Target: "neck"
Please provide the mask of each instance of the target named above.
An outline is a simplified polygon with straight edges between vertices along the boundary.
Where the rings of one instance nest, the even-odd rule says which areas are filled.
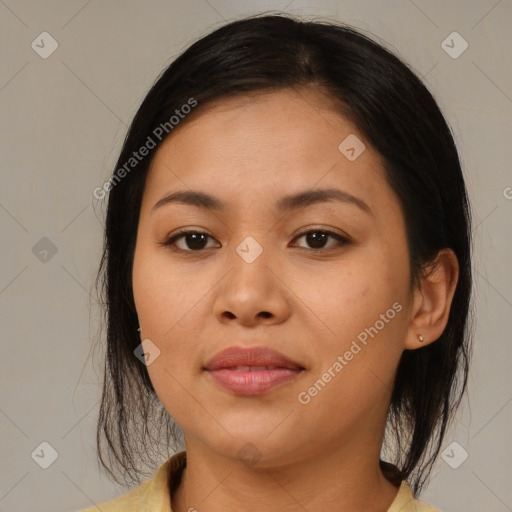
[[[367,447],[362,449],[357,442],[334,449],[328,445],[323,451],[272,461],[259,460],[253,467],[237,459],[213,452],[200,443],[192,442],[187,445],[187,466],[183,471],[180,484],[172,496],[172,512],[187,512],[191,510],[217,512],[228,510],[279,512],[338,510],[355,510],[373,512],[387,511],[399,489],[384,477],[379,464],[378,451],[370,458]]]

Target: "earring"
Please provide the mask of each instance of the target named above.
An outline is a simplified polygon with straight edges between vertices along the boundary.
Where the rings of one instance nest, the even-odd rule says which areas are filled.
[[[140,326],[137,330],[139,333],[141,330]]]
[[[420,333],[417,338],[420,343],[423,343],[424,342],[424,338]]]

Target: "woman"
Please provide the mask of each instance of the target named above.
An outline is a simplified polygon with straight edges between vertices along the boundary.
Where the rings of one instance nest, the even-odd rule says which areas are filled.
[[[381,511],[438,510],[417,498],[443,443],[445,431],[466,387],[469,346],[467,322],[471,285],[469,206],[456,146],[436,102],[418,78],[394,55],[353,29],[332,23],[304,22],[285,16],[257,16],[227,24],[193,44],[165,70],[146,97],[132,122],[112,178],[94,194],[100,199],[109,191],[104,252],[98,276],[104,288],[108,326],[104,389],[98,428],[100,459],[113,477],[140,483],[144,469],[177,451],[150,479],[131,492],[100,506],[101,511],[288,511],[347,510]]]

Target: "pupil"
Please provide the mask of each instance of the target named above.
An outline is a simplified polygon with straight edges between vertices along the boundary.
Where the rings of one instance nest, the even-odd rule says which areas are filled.
[[[206,242],[206,238],[204,234],[196,233],[194,234],[189,234],[188,236],[188,240],[187,244],[190,249],[203,249],[202,245]],[[192,239],[192,243],[190,243],[191,238]],[[200,237],[202,237],[202,240],[200,240]]]
[[[327,237],[327,233],[319,232],[314,232],[307,235],[307,240],[308,244],[314,248],[322,247],[325,243]]]
[[[306,235],[307,241],[310,246],[314,248],[322,248],[324,245],[328,236],[327,233],[319,232],[314,232]],[[189,234],[187,244],[190,249],[199,250],[203,248],[206,241],[206,235],[199,233],[195,233],[193,234]]]

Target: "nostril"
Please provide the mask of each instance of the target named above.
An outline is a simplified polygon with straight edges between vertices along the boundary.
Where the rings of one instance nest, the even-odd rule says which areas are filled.
[[[261,312],[260,315],[266,318],[268,318],[272,316],[272,314],[268,312],[264,311],[265,312]]]

